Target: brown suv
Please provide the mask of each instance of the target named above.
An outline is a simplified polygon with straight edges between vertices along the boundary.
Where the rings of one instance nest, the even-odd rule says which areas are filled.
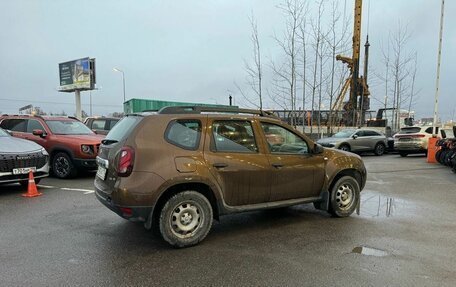
[[[104,136],[97,135],[81,122],[75,118],[71,117],[37,116],[25,115],[4,115],[0,117],[0,127],[11,132],[13,136],[33,141],[44,147],[50,156],[51,169],[54,175],[59,178],[70,178],[76,176],[78,170],[96,170],[97,166],[95,160],[101,140]]]
[[[163,238],[173,246],[182,247],[194,245],[203,240],[211,228],[212,221],[225,214],[271,208],[283,207],[312,202],[316,208],[325,210],[338,217],[345,217],[353,213],[359,203],[360,195],[366,180],[366,170],[360,156],[350,153],[321,147],[307,137],[268,113],[250,110],[195,107],[165,107],[158,112],[128,115],[117,124],[102,142],[97,160],[99,167],[94,184],[97,198],[107,207],[122,217],[131,221],[145,222],[145,228],[158,227]]]

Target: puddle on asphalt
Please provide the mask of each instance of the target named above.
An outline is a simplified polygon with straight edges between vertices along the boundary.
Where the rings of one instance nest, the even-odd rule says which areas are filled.
[[[374,192],[369,192],[361,195],[361,201],[359,215],[369,217],[379,217],[388,218],[397,215],[399,211],[404,210],[409,208],[413,208],[413,204],[397,198],[384,196]]]
[[[379,249],[362,246],[357,246],[359,247],[355,247],[352,251],[352,253],[362,254],[363,255],[370,256],[383,257],[388,255],[389,254],[385,251]]]

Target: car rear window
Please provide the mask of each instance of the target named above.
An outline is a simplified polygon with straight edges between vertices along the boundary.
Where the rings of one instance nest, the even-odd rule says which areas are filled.
[[[421,129],[418,127],[406,127],[404,128],[400,128],[402,129],[398,132],[401,134],[408,134],[419,133]]]
[[[138,116],[127,116],[123,118],[111,129],[107,135],[105,140],[119,141],[125,138],[133,129],[143,118],[144,117]]]

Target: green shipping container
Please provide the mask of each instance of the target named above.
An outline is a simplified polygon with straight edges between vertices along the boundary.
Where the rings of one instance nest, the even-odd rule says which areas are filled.
[[[196,103],[182,102],[164,101],[160,100],[138,99],[134,98],[129,100],[124,103],[124,113],[127,114],[132,113],[136,113],[148,110],[158,110],[164,107],[169,106],[199,106],[214,107],[218,107],[222,108],[231,107],[228,105],[222,105],[210,104]],[[231,106],[232,107],[238,107],[236,106]]]

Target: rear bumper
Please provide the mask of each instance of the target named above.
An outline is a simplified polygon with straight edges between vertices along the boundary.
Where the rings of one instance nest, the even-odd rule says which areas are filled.
[[[95,159],[82,159],[76,158],[72,160],[76,168],[86,170],[96,170],[97,168],[97,164]]]
[[[408,151],[412,152],[414,151],[419,152],[423,152],[427,150],[427,146],[421,142],[405,142],[407,143],[401,142],[395,142],[394,144],[394,148],[399,151]]]
[[[135,222],[146,222],[153,208],[148,206],[123,206],[115,204],[110,196],[103,192],[95,186],[95,194],[97,198],[102,204],[121,217],[130,221]],[[131,210],[131,212],[125,212],[125,208]]]

